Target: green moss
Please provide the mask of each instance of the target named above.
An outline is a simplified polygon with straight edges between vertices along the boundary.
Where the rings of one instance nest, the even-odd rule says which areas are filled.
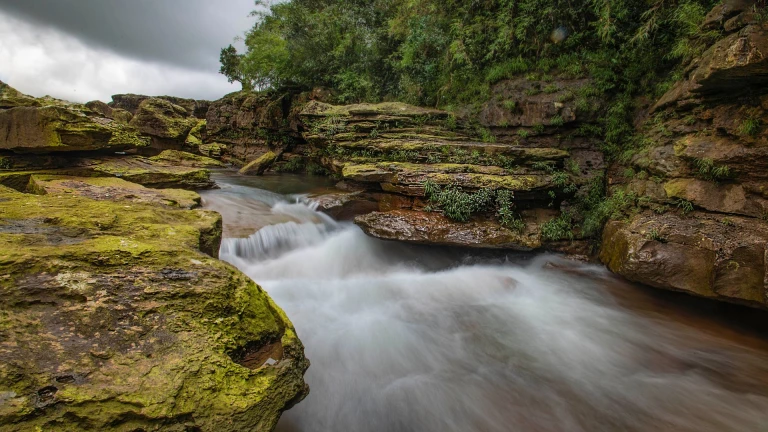
[[[302,375],[308,365],[291,323],[260,287],[233,268],[201,253],[208,233],[220,239],[221,217],[213,212],[168,210],[151,205],[105,202],[74,196],[34,196],[0,188],[0,199],[11,205],[0,207],[0,272],[8,277],[0,278],[0,335],[15,348],[0,351],[0,390],[11,389],[15,395],[0,406],[0,426],[17,430],[154,430],[160,428],[175,431],[194,429],[229,431],[272,429],[284,405],[305,393]],[[249,344],[281,343],[280,365],[250,369],[237,364],[228,354]],[[56,409],[36,410],[38,389],[54,384]],[[53,381],[53,377],[73,375],[87,379]],[[51,320],[47,304],[56,301],[55,320]],[[34,292],[23,287],[34,282]]]
[[[41,105],[39,101],[32,97],[25,95],[1,81],[0,82],[0,109],[5,109],[17,107],[33,107]]]
[[[156,156],[149,158],[150,161],[179,166],[202,168],[200,167],[218,168],[227,167],[224,163],[208,157],[193,154],[176,150],[166,150]]]

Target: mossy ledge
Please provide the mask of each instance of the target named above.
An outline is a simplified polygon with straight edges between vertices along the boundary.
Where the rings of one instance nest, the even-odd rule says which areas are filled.
[[[218,431],[271,431],[283,410],[308,394],[303,375],[309,364],[290,321],[261,288],[231,266],[214,258],[221,238],[222,218],[214,212],[176,209],[168,205],[124,200],[116,203],[61,191],[40,195],[25,193],[0,185],[0,305],[0,431]],[[88,183],[89,189],[125,187],[125,181],[103,183],[103,179],[73,178],[72,182]],[[243,354],[264,347],[275,362],[242,362]],[[42,194],[51,183],[68,184],[63,176],[39,179]]]

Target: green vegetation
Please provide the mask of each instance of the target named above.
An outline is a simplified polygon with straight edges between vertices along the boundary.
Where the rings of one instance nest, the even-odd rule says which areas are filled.
[[[500,190],[496,192],[497,216],[501,225],[519,233],[523,232],[525,228],[525,223],[520,216],[514,210],[514,196],[513,192],[506,190]]]
[[[581,202],[581,209],[584,215],[584,220],[582,224],[582,229],[585,235],[589,236],[598,235],[607,221],[613,219],[621,219],[625,217],[628,211],[636,205],[637,201],[637,196],[632,193],[628,193],[622,189],[614,190],[610,197],[604,198],[604,187],[602,178],[597,178],[593,182],[586,196]]]
[[[684,199],[680,199],[676,202],[676,206],[680,209],[681,209],[683,214],[685,215],[693,211],[694,210],[694,206],[692,202]]]
[[[431,202],[437,205],[450,220],[461,222],[467,222],[473,214],[489,210],[489,206],[494,202],[495,196],[495,192],[488,189],[482,189],[473,193],[466,192],[457,186],[453,186],[441,187],[433,182],[428,181],[424,183],[425,195]]]
[[[549,241],[556,241],[568,239],[573,241],[574,237],[573,230],[574,228],[571,213],[565,212],[559,216],[541,225],[541,231],[542,239]]]
[[[295,0],[273,4],[258,0],[257,24],[245,34],[246,52],[241,54],[230,46],[221,50],[222,72],[232,81],[242,82],[245,88],[278,88],[292,83],[306,87],[323,86],[337,90],[339,102],[395,100],[430,106],[473,104],[487,99],[491,85],[501,80],[528,74],[535,80],[551,81],[556,77],[568,78],[593,77],[596,92],[614,97],[618,102],[604,120],[607,125],[630,114],[632,96],[659,83],[665,83],[671,69],[699,53],[705,43],[699,23],[717,0],[642,1],[638,0],[593,0],[577,3],[560,0],[480,0],[475,2],[426,0],[417,2],[409,0]],[[547,85],[544,92],[558,91],[553,85]],[[615,133],[623,134],[628,131],[620,127]]]
[[[749,117],[743,121],[739,127],[739,134],[746,136],[755,136],[759,133],[760,129],[760,119],[756,117]]]
[[[727,165],[715,165],[712,159],[706,158],[701,159],[696,159],[695,163],[698,169],[697,176],[702,179],[716,182],[726,180],[732,178],[732,173]]]
[[[518,213],[514,211],[514,192],[507,190],[493,190],[485,188],[472,192],[467,192],[454,185],[442,187],[429,180],[424,183],[425,195],[430,201],[430,212],[436,208],[442,211],[445,216],[454,221],[461,222],[468,222],[474,214],[488,212],[495,210],[497,218],[501,225],[519,233],[523,232],[526,225]]]
[[[667,239],[663,236],[657,228],[653,228],[647,233],[646,238],[649,240],[656,241],[662,243],[667,243]]]

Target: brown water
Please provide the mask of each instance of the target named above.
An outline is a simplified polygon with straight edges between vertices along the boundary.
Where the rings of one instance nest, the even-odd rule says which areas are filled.
[[[474,256],[463,251],[406,246],[368,238],[355,226],[336,222],[313,211],[299,195],[282,197],[261,189],[271,189],[290,194],[301,194],[331,186],[298,176],[248,180],[248,184],[235,184],[230,176],[216,179],[226,187],[205,194],[206,206],[222,210],[229,237],[222,246],[222,258],[232,262],[265,287],[294,322],[312,365],[306,376],[312,390],[308,398],[284,415],[277,430],[284,432],[345,431],[553,431],[768,431],[768,315],[761,312],[636,286],[612,276],[601,267],[568,261],[553,255]]]

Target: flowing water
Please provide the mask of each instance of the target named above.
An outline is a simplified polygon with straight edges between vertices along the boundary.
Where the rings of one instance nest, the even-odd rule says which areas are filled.
[[[768,342],[766,314],[638,287],[618,280],[601,267],[568,261],[556,256],[474,256],[463,251],[408,246],[371,239],[350,223],[340,223],[315,211],[304,195],[290,195],[329,187],[296,175],[240,180],[230,175],[217,175],[221,190],[204,193],[205,206],[223,211],[228,238],[222,243],[221,256],[261,284],[292,319],[312,364],[305,377],[312,390],[305,400],[282,416],[278,432],[368,432],[431,431],[440,432],[559,431],[768,431]]]

